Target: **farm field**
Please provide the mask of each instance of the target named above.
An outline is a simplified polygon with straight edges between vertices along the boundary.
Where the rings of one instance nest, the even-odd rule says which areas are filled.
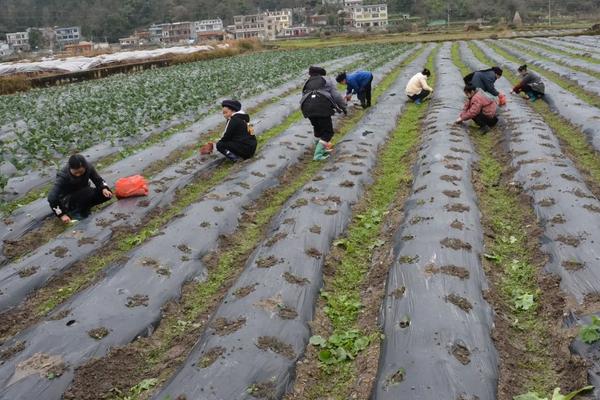
[[[0,97],[0,399],[102,400],[347,399],[491,400],[600,399],[600,44],[595,36],[554,36],[549,30],[511,38],[417,43],[359,44],[256,52]],[[334,116],[334,151],[327,161],[313,161],[313,129],[299,110],[300,91],[309,65],[323,65],[329,74],[360,69],[373,71],[373,106]],[[51,214],[45,197],[57,169],[74,150],[87,156],[111,186],[120,177],[141,173],[149,180],[150,196],[110,202],[96,209],[91,217],[65,227]],[[472,124],[453,124],[465,102],[463,75],[495,65],[505,70],[495,86],[509,98],[499,112],[500,123],[484,135]],[[252,119],[259,144],[255,158],[232,164],[219,156],[199,156],[200,144],[220,138],[224,123],[218,104],[229,96],[239,98]],[[523,63],[545,80],[546,98],[533,102],[508,92],[519,80],[517,69]],[[404,94],[407,80],[425,67],[432,71],[433,96],[419,106]]]

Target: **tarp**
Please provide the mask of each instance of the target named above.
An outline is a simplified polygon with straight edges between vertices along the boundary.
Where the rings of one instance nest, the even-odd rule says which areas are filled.
[[[436,79],[435,95],[424,123],[424,140],[417,157],[418,163],[414,169],[413,192],[405,204],[405,219],[394,240],[395,261],[389,272],[382,312],[384,338],[373,396],[374,400],[416,399],[423,400],[462,399],[495,400],[498,376],[498,357],[491,338],[494,312],[482,296],[487,284],[480,258],[483,251],[483,234],[480,222],[480,213],[471,179],[472,164],[478,159],[465,127],[452,125],[461,110],[464,100],[462,76],[450,59],[450,43],[444,43],[438,55],[435,69]]]
[[[407,80],[423,68],[433,45],[429,45],[427,50],[408,66],[359,123],[336,147],[334,159],[320,175],[291,197],[275,219],[268,235],[246,263],[244,271],[227,295],[183,367],[154,399],[179,398],[213,400],[227,399],[280,398],[292,385],[296,362],[302,355],[310,337],[309,323],[312,319],[322,282],[323,265],[333,240],[343,232],[351,220],[352,205],[359,201],[366,185],[371,183],[370,172],[377,163],[378,151],[393,130],[407,100],[404,91]],[[219,321],[237,321],[244,320],[239,329],[224,333],[218,330]],[[201,360],[215,349],[223,349],[223,354],[210,365],[204,365]],[[263,396],[253,395],[255,388],[265,388]],[[245,295],[238,295],[245,288],[253,288]]]
[[[235,231],[243,206],[256,201],[265,190],[278,184],[280,175],[299,160],[313,141],[311,125],[307,120],[302,120],[268,143],[258,156],[245,164],[241,170],[229,177],[196,202],[183,211],[180,217],[169,224],[156,236],[129,253],[127,261],[110,268],[105,279],[76,295],[54,313],[59,319],[49,318],[15,337],[0,347],[0,351],[10,348],[21,342],[25,342],[24,349],[0,365],[0,399],[30,398],[59,399],[73,378],[75,368],[92,358],[104,356],[112,346],[127,344],[140,335],[149,335],[161,318],[163,305],[179,296],[183,283],[192,279],[203,281],[208,273],[202,258],[217,247],[218,239]],[[22,366],[32,362],[38,353],[49,355],[66,363],[64,374],[52,380],[38,374],[24,374]],[[92,338],[88,332],[103,327],[108,334],[100,340]],[[69,310],[66,317],[60,313]],[[381,80],[381,73],[376,77]]]
[[[175,55],[190,54],[198,52],[213,51],[216,47],[205,45],[199,46],[180,46],[148,50],[125,51],[109,54],[105,54],[93,57],[71,57],[59,59],[46,59],[36,62],[20,62],[0,63],[0,76],[24,73],[34,73],[41,72],[64,73],[85,71],[91,69],[109,66],[111,64],[128,62],[143,61],[171,54]],[[228,48],[229,44],[221,44],[216,48]]]

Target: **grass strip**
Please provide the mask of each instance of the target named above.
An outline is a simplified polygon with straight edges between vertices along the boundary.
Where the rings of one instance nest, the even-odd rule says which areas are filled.
[[[157,377],[161,380],[167,379],[174,369],[164,369],[165,360],[169,359],[169,351],[178,343],[185,342],[192,334],[195,338],[203,325],[197,322],[201,320],[205,322],[220,303],[221,299],[243,269],[247,258],[263,239],[273,217],[277,215],[288,199],[305,185],[323,168],[328,164],[313,162],[310,154],[298,165],[291,167],[291,171],[286,174],[290,176],[289,182],[285,182],[264,194],[262,199],[254,202],[256,208],[252,210],[253,216],[251,221],[242,221],[236,232],[230,236],[239,238],[223,247],[223,251],[216,251],[217,259],[215,265],[208,269],[208,278],[204,282],[191,284],[184,291],[177,308],[180,312],[165,313],[159,327],[147,343],[143,341],[133,343],[143,355],[139,374],[145,377]],[[333,143],[338,142],[355,127],[365,114],[365,110],[358,110],[343,120],[338,132],[334,137]],[[409,59],[398,66],[378,84],[373,93],[373,100],[376,105],[377,98],[389,88],[409,61]],[[140,382],[136,382],[129,388],[116,388],[119,393],[132,393],[132,394],[113,396],[114,399],[138,400],[141,396],[133,390]],[[422,49],[410,58],[416,58]]]
[[[422,121],[427,111],[427,105],[419,106],[409,102],[397,122],[397,126],[379,154],[378,163],[373,172],[374,182],[363,195],[359,204],[353,208],[355,216],[343,237],[334,242],[334,247],[330,253],[336,255],[329,258],[331,269],[335,271],[334,275],[326,277],[324,287],[321,292],[321,311],[325,316],[327,329],[316,329],[316,333],[323,334],[312,337],[328,343],[326,352],[321,351],[309,352],[307,360],[321,367],[316,371],[312,371],[313,375],[303,394],[302,399],[319,399],[325,396],[329,399],[343,399],[354,398],[350,394],[360,374],[356,359],[357,354],[368,347],[379,348],[381,335],[379,328],[374,322],[362,330],[358,321],[360,313],[364,311],[363,297],[365,293],[362,284],[372,266],[372,256],[375,249],[384,245],[389,239],[383,229],[385,218],[391,208],[399,207],[397,202],[405,198],[412,182],[412,167],[416,147],[420,141]],[[426,67],[433,72],[436,49],[429,56]],[[429,80],[432,86],[436,83],[433,75]],[[339,357],[342,352],[347,356]]]
[[[510,162],[501,158],[495,134],[482,135],[471,128],[471,138],[480,157],[477,168],[474,168],[474,180],[479,183],[475,185],[482,214],[482,224],[492,232],[484,235],[485,252],[482,260],[486,274],[491,279],[493,291],[487,297],[500,317],[496,317],[495,339],[502,359],[500,371],[499,392],[510,397],[531,391],[542,393],[550,392],[561,383],[561,376],[557,368],[557,356],[563,357],[553,340],[555,327],[559,322],[543,307],[554,307],[555,303],[549,304],[552,294],[551,285],[545,284],[540,279],[546,261],[539,248],[540,242],[535,230],[537,223],[536,217],[529,203],[521,199],[517,190],[512,188],[504,168],[510,168]],[[464,73],[470,69],[460,60],[457,43],[452,50],[453,63]],[[523,349],[516,363],[510,349]]]
[[[592,146],[588,141],[584,133],[576,126],[552,111],[546,102],[542,101],[530,102],[533,109],[537,111],[559,139],[565,153],[574,163],[586,179],[588,185],[595,195],[599,194],[597,188],[600,184],[600,155]],[[476,58],[481,62],[491,65],[493,61],[487,58],[483,52],[471,42],[469,46]],[[516,86],[521,79],[506,69],[503,76]],[[503,54],[499,49],[498,54],[505,57],[510,56]]]
[[[595,95],[582,89],[580,84],[564,78],[554,72],[540,68],[536,68],[536,71],[541,75],[552,81],[564,89],[571,92],[581,100],[600,109],[600,96]],[[487,41],[486,44],[498,54],[508,60],[516,64],[521,65],[524,61],[513,56],[498,46]],[[473,43],[469,43],[469,47],[475,52],[474,47],[476,48]]]

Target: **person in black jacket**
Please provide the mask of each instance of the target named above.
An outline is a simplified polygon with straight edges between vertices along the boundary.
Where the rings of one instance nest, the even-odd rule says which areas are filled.
[[[107,201],[112,197],[112,193],[109,187],[97,172],[93,165],[87,162],[84,156],[76,154],[70,157],[66,166],[57,173],[57,177],[54,185],[48,196],[48,200],[51,208],[55,215],[65,223],[69,223],[73,219],[81,219],[89,216],[91,208]],[[90,179],[96,187],[91,187],[89,183]]]
[[[222,137],[216,144],[216,150],[223,154],[229,160],[235,162],[244,159],[248,159],[254,156],[257,146],[257,141],[254,135],[253,129],[250,123],[250,116],[242,110],[242,106],[240,102],[236,100],[224,100],[221,105],[223,106],[222,112],[227,121],[224,133]],[[200,154],[211,154],[215,147],[213,143],[210,142],[201,147]]]
[[[309,78],[304,85],[300,103],[302,112],[304,117],[309,119],[313,127],[316,140],[316,145],[313,160],[322,160],[327,158],[332,148],[331,140],[334,134],[332,118],[336,111],[347,114],[347,106],[344,97],[337,91],[335,82],[330,78],[326,78],[326,70],[321,67],[315,66],[309,67]]]

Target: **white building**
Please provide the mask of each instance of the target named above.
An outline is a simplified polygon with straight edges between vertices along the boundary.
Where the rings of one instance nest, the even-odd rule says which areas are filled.
[[[292,9],[285,9],[276,11],[267,11],[263,13],[248,15],[239,15],[234,17],[234,33],[236,39],[257,38],[263,40],[274,40],[285,29],[291,27],[292,21]]]
[[[388,24],[388,19],[387,4],[378,4],[376,5],[359,5],[348,8],[350,18],[352,27],[361,30],[365,30],[369,28],[374,29],[385,29]]]
[[[163,27],[167,25],[168,24],[154,24],[150,26],[148,30],[150,34],[150,42],[156,44],[162,43],[163,41]]]
[[[224,27],[223,22],[220,18],[216,18],[218,19],[204,20],[194,22],[194,29],[196,33],[215,32],[220,32],[224,31]]]
[[[61,46],[68,44],[77,44],[81,39],[81,28],[78,26],[74,26],[71,27],[54,28],[56,42]]]
[[[25,32],[8,33],[6,35],[8,47],[14,51],[30,51],[29,36],[29,32]]]
[[[345,4],[343,4],[345,8],[360,6],[363,4],[363,0],[344,0],[343,3]]]
[[[3,41],[0,41],[0,57],[8,56],[12,54],[13,52],[8,43]]]

